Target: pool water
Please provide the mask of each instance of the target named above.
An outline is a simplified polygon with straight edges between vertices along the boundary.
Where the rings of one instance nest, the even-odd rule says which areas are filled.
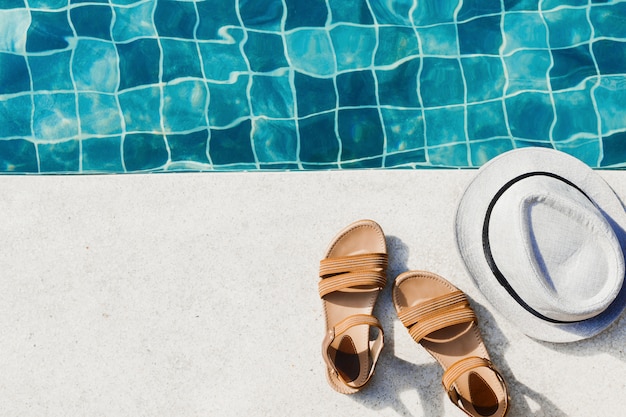
[[[309,170],[323,169],[476,167],[508,149],[530,146],[552,147],[573,155],[595,168],[626,168],[626,2],[587,0],[212,0],[208,1],[58,0],[1,0],[0,5],[0,173],[105,173],[175,171]]]

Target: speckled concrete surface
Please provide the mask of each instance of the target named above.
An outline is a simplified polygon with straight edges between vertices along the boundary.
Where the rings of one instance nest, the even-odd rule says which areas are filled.
[[[0,177],[1,278],[0,283],[0,415],[39,416],[288,416],[462,416],[446,397],[440,384],[441,370],[433,359],[413,341],[394,315],[389,286],[381,294],[376,311],[385,329],[387,343],[370,386],[353,396],[338,395],[326,385],[320,347],[323,331],[322,305],[317,295],[317,267],[326,245],[338,230],[358,218],[378,220],[389,238],[390,280],[406,269],[426,269],[441,274],[470,295],[488,348],[509,383],[512,396],[511,416],[590,416],[623,414],[622,393],[626,391],[626,321],[623,315],[612,327],[594,338],[564,346],[537,342],[523,335],[495,312],[472,284],[455,249],[452,223],[458,198],[475,171],[357,171],[262,174],[173,174],[112,176]],[[599,172],[624,200],[626,196],[626,172]]]

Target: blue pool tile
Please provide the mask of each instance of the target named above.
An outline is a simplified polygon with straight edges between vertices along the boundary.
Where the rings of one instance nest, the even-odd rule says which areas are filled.
[[[120,76],[120,84],[119,89],[122,90],[133,87],[156,83],[159,81],[160,48],[156,39],[139,39],[126,44],[116,44],[119,56]]]
[[[288,33],[286,37],[286,45],[287,51],[291,65],[294,69],[311,75],[323,77],[336,74],[336,69],[337,65],[334,55],[330,37],[327,31],[322,29],[302,29]]]
[[[528,93],[524,93],[511,97],[505,100],[507,114],[512,135],[517,138],[528,139],[547,140],[549,137],[550,128],[554,119],[554,112],[548,94]]]
[[[383,168],[383,158],[380,156],[371,156],[373,157],[362,158],[362,159],[346,161],[341,163],[341,169],[368,169]]]
[[[593,43],[593,54],[596,60],[600,73],[604,75],[613,74],[626,74],[626,41],[603,40],[599,40]]]
[[[584,9],[569,9],[565,8],[543,13],[548,26],[549,40],[550,47],[555,48],[559,48],[570,47],[589,40],[591,36],[591,30],[587,18],[587,11]]]
[[[93,93],[78,93],[78,105],[80,120],[81,132],[84,134],[102,135],[115,134],[121,134],[122,130],[122,114],[113,95]]]
[[[284,12],[282,3],[274,0],[239,0],[239,12],[244,26],[248,28],[272,31],[280,31],[280,24]]]
[[[283,68],[288,66],[284,53],[284,47],[282,37],[276,34],[257,32],[248,32],[248,38],[244,44],[244,52],[250,64],[251,70],[257,72],[270,72],[279,68]]]
[[[1,133],[3,137],[12,137],[16,136],[29,137],[33,135],[31,128],[31,118],[33,106],[32,105],[31,97],[25,95],[12,98],[5,98],[0,101],[0,126],[2,126]]]
[[[287,162],[297,161],[297,153],[298,141],[295,121],[291,120],[279,120],[257,119],[253,122],[252,135],[252,140],[257,158],[260,163]]]
[[[51,94],[38,94],[34,95],[34,136],[47,140],[62,139],[74,137],[78,134],[78,125],[76,103],[76,98],[74,94],[56,93]]]
[[[444,146],[431,148],[427,148],[427,158],[431,166],[452,167],[466,167],[470,166],[467,143],[457,143]]]
[[[86,172],[123,172],[121,145],[121,136],[114,136],[112,137],[99,137],[82,140],[81,151],[82,169]]]
[[[26,60],[24,56],[8,53],[0,53],[0,94],[8,94],[31,91],[31,82]]]
[[[419,56],[419,48],[418,39],[414,30],[409,27],[379,27],[379,42],[375,57],[375,64],[379,66],[396,64],[400,61],[409,57],[415,57]]]
[[[510,94],[521,91],[533,90],[546,91],[548,90],[547,74],[552,64],[551,59],[550,52],[546,50],[520,50],[509,56],[504,57],[506,71],[508,75],[508,87],[505,93]]]
[[[354,0],[348,2],[344,0],[326,0],[330,8],[332,16],[332,23],[353,23],[366,25],[370,25],[374,23],[373,17],[370,11],[367,0]]]
[[[466,140],[465,127],[465,114],[463,106],[456,106],[429,110],[428,108],[424,112],[425,127],[427,140],[426,145],[430,147],[433,146],[463,142]]]
[[[454,1],[426,0],[422,1],[418,1],[416,6],[413,11],[412,16],[415,25],[420,26],[424,26],[450,22],[454,21],[454,13],[457,6],[458,2]]]
[[[59,9],[63,7],[67,6],[67,0],[29,0],[28,3],[29,7],[36,9],[43,9],[52,10]]]
[[[324,166],[332,168],[337,166],[339,151],[339,143],[335,131],[335,112],[318,115],[299,120],[298,126],[300,139],[300,147],[299,160],[306,164],[327,164]]]
[[[417,92],[418,91],[417,76],[420,66],[420,59],[412,59],[401,64],[394,68],[387,70],[376,71],[376,76],[378,83],[378,95],[380,104],[401,107],[412,107],[416,108],[421,106]]]
[[[376,105],[376,87],[373,73],[368,69],[363,71],[350,71],[338,75],[336,80],[339,99],[339,107],[354,106],[365,106]]]
[[[255,163],[251,140],[251,124],[250,120],[245,120],[229,129],[211,129],[209,144],[209,151],[214,165],[223,165],[240,163],[249,164]]]
[[[241,76],[233,84],[218,84],[209,83],[210,100],[209,107],[209,117],[210,125],[214,127],[225,127],[235,123],[238,119],[249,117],[251,113],[247,94],[248,82],[248,77]]]
[[[70,74],[72,51],[63,51],[54,53],[50,55],[34,55],[28,56],[28,62],[31,73],[33,84],[34,91],[48,90],[52,91],[63,90],[72,90],[74,87]]]
[[[594,33],[595,37],[605,37],[626,38],[626,26],[624,23],[624,17],[626,14],[626,2],[616,2],[615,4],[597,6],[590,8],[590,19],[594,29]]]
[[[21,139],[16,139],[14,140],[4,140],[0,141],[0,171],[11,173],[33,173],[38,171],[38,162],[36,148],[32,142]]]
[[[77,7],[70,9],[70,19],[78,37],[92,37],[107,40],[111,40],[111,26],[113,14],[111,7],[99,5],[88,5]],[[99,16],[95,20],[94,16]]]
[[[66,12],[49,12],[31,11],[31,17],[32,21],[27,33],[26,52],[40,52],[64,49],[69,46],[67,39],[73,36],[72,30],[68,21],[68,16]]]
[[[78,172],[80,168],[80,151],[79,142],[74,140],[70,140],[56,143],[41,143],[37,145],[40,168],[41,172],[57,173],[72,172]]]
[[[287,11],[285,22],[285,30],[290,30],[294,28],[305,27],[324,27],[328,18],[328,11],[326,3],[323,1],[304,2],[296,0],[285,0]]]
[[[112,36],[115,41],[120,42],[125,42],[143,37],[151,37],[156,36],[156,32],[153,17],[154,10],[155,6],[155,2],[143,2],[127,7],[114,7],[114,12],[115,18],[112,30]]]
[[[373,55],[376,42],[376,32],[373,27],[340,25],[333,28],[330,33],[337,61],[337,70],[342,71],[356,69],[361,69],[370,67],[373,62]]]
[[[482,55],[498,55],[502,44],[501,19],[499,14],[494,16],[490,16],[478,18],[462,23],[458,24],[459,49],[461,55],[481,54]]]
[[[128,171],[141,171],[160,168],[168,162],[168,153],[165,138],[161,134],[141,133],[127,134],[123,139],[123,159],[125,166]]]
[[[166,131],[171,132],[183,131],[193,128],[197,128],[207,125],[206,116],[206,111],[208,107],[208,88],[204,82],[196,81],[186,81],[178,83],[165,85],[163,88],[163,124]]]
[[[181,40],[161,39],[161,45],[163,57],[162,69],[163,67],[162,80],[168,82],[180,78],[192,77],[197,78],[202,78],[202,73],[197,46],[195,42]]]
[[[575,87],[587,78],[597,75],[596,68],[590,53],[588,45],[581,45],[581,46],[569,48],[552,50],[553,65],[550,71],[550,77],[551,85],[553,90],[558,90]]]
[[[0,52],[10,52],[25,55],[26,51],[26,45],[28,28],[31,23],[31,16],[29,10],[21,8],[22,9],[0,9],[0,22],[3,22],[0,26]]]
[[[165,37],[171,37],[187,39],[194,39],[194,28],[197,22],[196,10],[193,2],[183,2],[167,0],[159,0],[156,4],[154,15],[154,24],[158,34]]]
[[[413,1],[399,0],[388,0],[384,2],[370,2],[371,7],[377,23],[381,25],[399,25],[410,26],[410,10],[413,5]]]
[[[421,110],[405,109],[389,109],[383,108],[381,111],[387,139],[386,149],[387,153],[396,153],[405,152],[418,149],[423,149],[425,145],[424,119]]]
[[[587,6],[589,2],[588,0],[543,0],[541,6],[542,4],[542,10],[549,10],[566,6],[578,7],[583,6]]]
[[[386,168],[396,168],[406,166],[413,166],[421,164],[427,165],[426,154],[426,149],[418,149],[416,150],[406,151],[387,154],[385,157],[384,166]]]
[[[108,0],[111,4],[116,5],[121,5],[125,6],[132,5],[141,1],[142,0]]]
[[[549,141],[548,137],[541,140],[530,140],[515,138],[511,138],[515,148],[537,147],[548,148],[554,148],[553,144]]]
[[[598,120],[591,94],[591,89],[592,83],[588,83],[587,88],[580,90],[576,90],[559,92],[554,94],[554,102],[556,114],[556,119],[553,131],[554,140],[559,141],[567,140],[577,135],[587,133],[591,135],[598,135]]]
[[[295,116],[294,111],[294,100],[289,74],[277,76],[271,76],[257,75],[252,78],[252,85],[250,91],[250,95],[255,98],[252,102],[252,113],[256,116],[266,116],[272,118],[291,118]]]
[[[211,40],[222,39],[220,32],[224,28],[228,26],[240,26],[236,8],[236,3],[227,1],[217,1],[213,2],[195,2],[198,12],[199,20],[196,32],[196,39],[203,40]]]
[[[470,140],[494,138],[497,137],[508,136],[508,132],[506,128],[506,119],[504,113],[504,105],[502,101],[498,101],[486,102],[467,106],[467,125],[468,137]]]
[[[470,156],[471,166],[477,167],[481,166],[498,155],[513,149],[513,142],[508,138],[495,138],[487,141],[474,142],[470,144]]]
[[[539,0],[503,0],[505,11],[537,11],[539,6]]]
[[[505,45],[503,52],[505,54],[509,54],[514,51],[523,48],[527,49],[532,48],[539,49],[548,48],[548,43],[546,26],[540,13],[514,13],[503,16],[504,39]]]
[[[420,77],[420,87],[422,100],[425,107],[430,107],[450,105],[463,103],[464,97],[464,87],[460,69],[459,63],[456,59],[438,58],[424,58],[422,71]]]
[[[117,63],[117,53],[112,43],[98,40],[82,39],[77,43],[72,60],[72,71],[77,89],[79,90],[102,92],[115,92],[118,86],[119,75],[119,71]]]
[[[0,4],[0,9],[10,9],[21,8],[25,7],[25,0],[6,0],[1,3]]]
[[[301,168],[300,164],[294,163],[270,162],[272,163],[259,163],[259,170],[278,171],[289,171],[300,170]]]
[[[569,154],[579,159],[583,162],[592,167],[600,167],[600,156],[602,152],[600,147],[601,143],[597,136],[593,137],[589,137],[579,136],[572,140],[560,143],[556,143],[554,147],[556,149]]]
[[[119,95],[119,100],[124,119],[127,132],[161,131],[160,96],[160,89],[155,86],[149,86],[125,91]]]
[[[601,118],[602,134],[604,136],[613,134],[614,131],[624,130],[624,120],[626,120],[626,108],[623,103],[626,103],[626,84],[623,77],[608,77],[602,79],[598,88],[594,89],[594,94],[597,104],[597,108]]]
[[[457,31],[456,25],[452,24],[442,24],[423,28],[418,30],[422,51],[424,56],[446,56],[457,57],[459,54],[459,49]]]
[[[504,70],[501,59],[497,57],[478,56],[472,57],[463,57],[461,60],[464,76],[466,81],[467,95],[468,102],[473,102],[487,100],[501,97],[506,81]]]
[[[247,64],[240,50],[239,44],[243,39],[243,32],[239,30],[230,32],[237,38],[233,43],[219,43],[211,42],[199,44],[200,55],[205,76],[210,80],[221,81],[234,80],[237,75],[248,70]]]
[[[457,18],[458,21],[462,21],[482,16],[501,13],[502,9],[500,2],[493,1],[475,0],[462,0],[462,6],[458,13]]]
[[[620,164],[624,164],[623,154],[624,156],[626,153],[626,132],[619,132],[602,138],[602,143],[603,149],[601,165],[603,167]]]
[[[333,109],[337,107],[337,98],[335,90],[335,84],[332,79],[311,77],[307,75],[295,71],[294,80],[294,86],[297,97],[297,107],[299,116],[305,116]]]
[[[185,134],[169,134],[166,136],[172,162],[189,161],[205,164],[209,163],[207,154],[208,134],[209,134],[208,129],[201,130]]]
[[[382,154],[383,148],[383,133],[379,115],[376,109],[361,108],[353,109],[339,110],[337,123],[339,136],[342,142],[341,161],[351,161],[366,158],[370,158]]]

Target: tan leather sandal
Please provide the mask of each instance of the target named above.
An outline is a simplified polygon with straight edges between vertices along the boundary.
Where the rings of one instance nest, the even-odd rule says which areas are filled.
[[[320,265],[319,294],[323,301],[326,325],[326,335],[322,344],[322,353],[327,369],[327,378],[331,387],[340,393],[351,394],[360,390],[370,380],[383,345],[383,329],[378,319],[371,314],[379,294],[386,283],[386,269],[388,260],[384,233],[378,224],[370,220],[360,220],[346,227],[332,240]],[[370,339],[370,328],[375,328],[379,331],[375,338]]]
[[[504,417],[508,412],[509,398],[506,383],[501,375],[491,362],[477,325],[477,319],[464,293],[440,276],[426,271],[410,271],[402,274],[396,278],[392,294],[394,304],[399,318],[415,341],[423,346],[440,364],[444,370],[442,381],[451,401],[470,417]]]

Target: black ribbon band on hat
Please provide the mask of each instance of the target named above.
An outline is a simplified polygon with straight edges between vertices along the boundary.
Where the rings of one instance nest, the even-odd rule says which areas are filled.
[[[561,181],[573,187],[580,192],[593,203],[593,201],[577,186],[570,181],[553,173],[537,171],[538,172],[529,172],[514,178],[502,186],[494,196],[489,205],[486,212],[482,232],[482,240],[484,253],[488,264],[492,272],[498,281],[515,301],[526,310],[535,316],[545,321],[556,324],[577,323],[585,320],[569,321],[562,321],[553,319],[545,316],[535,310],[524,301],[516,292],[509,283],[496,264],[491,251],[489,239],[489,224],[492,211],[496,203],[506,190],[519,181],[532,176],[547,176]]]

